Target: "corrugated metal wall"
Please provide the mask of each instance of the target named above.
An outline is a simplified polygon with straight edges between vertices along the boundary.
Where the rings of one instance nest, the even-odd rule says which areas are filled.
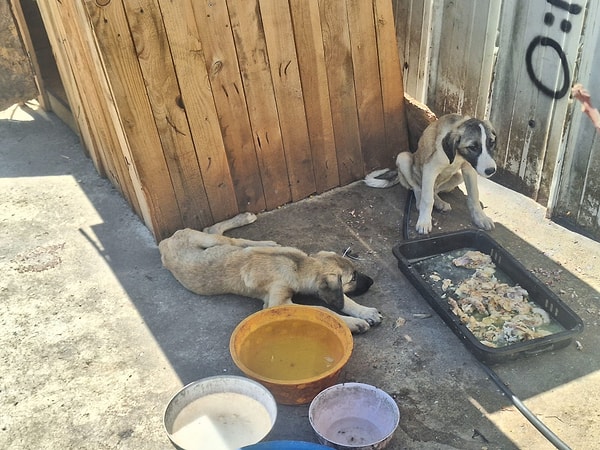
[[[403,64],[406,92],[423,101],[438,115],[455,112],[481,117],[489,117],[497,129],[499,136],[496,158],[500,169],[495,180],[538,201],[548,207],[549,215],[564,218],[595,236],[600,237],[599,189],[595,180],[600,178],[597,132],[585,120],[581,120],[578,105],[574,105],[570,96],[571,86],[579,81],[590,88],[592,97],[600,105],[599,73],[600,65],[594,58],[597,42],[598,4],[589,0],[568,2],[557,0],[535,1],[501,0],[394,0],[399,50]]]

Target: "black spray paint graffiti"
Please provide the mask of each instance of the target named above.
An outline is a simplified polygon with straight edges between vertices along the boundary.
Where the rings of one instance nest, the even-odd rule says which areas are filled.
[[[543,36],[536,36],[529,45],[526,52],[526,66],[527,72],[531,80],[534,84],[542,93],[555,99],[559,99],[565,96],[570,90],[570,74],[569,65],[565,54],[559,43],[555,40],[551,38]],[[558,89],[546,86],[540,79],[536,73],[533,66],[533,53],[539,47],[548,47],[553,49],[556,53],[559,59],[562,72],[562,86]],[[575,4],[571,4],[563,0],[546,0],[549,4],[565,11],[569,14],[577,15],[581,13],[582,9],[580,5]],[[563,19],[560,24],[560,30],[567,34],[572,28],[571,22],[567,19]],[[544,16],[544,23],[548,26],[552,26],[556,17],[551,12],[547,12]]]

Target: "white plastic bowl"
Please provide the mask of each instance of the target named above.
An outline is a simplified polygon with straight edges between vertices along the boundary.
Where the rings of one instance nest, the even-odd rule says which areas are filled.
[[[309,420],[320,442],[339,450],[379,450],[384,448],[389,442],[398,426],[400,417],[399,409],[394,399],[382,390],[371,385],[360,383],[344,383],[332,386],[324,390],[315,397],[309,406]]]
[[[185,386],[171,399],[166,408],[164,416],[164,426],[168,436],[175,447],[182,450],[233,450],[259,442],[270,432],[276,420],[277,406],[274,397],[264,386],[247,378],[236,376],[214,376],[195,381]]]

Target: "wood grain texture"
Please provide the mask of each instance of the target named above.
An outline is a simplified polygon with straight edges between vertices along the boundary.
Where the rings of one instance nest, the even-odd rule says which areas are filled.
[[[315,177],[311,152],[307,121],[304,106],[304,99],[300,77],[293,30],[288,2],[281,2],[269,0],[259,0],[260,14],[264,31],[269,64],[276,102],[279,114],[279,122],[281,130],[292,200],[296,201],[305,198],[316,191]]]
[[[206,198],[213,218],[203,224],[224,220],[239,212],[234,185],[231,175],[208,75],[202,47],[199,38],[191,4],[187,0],[177,4],[170,1],[159,0],[160,14],[163,21],[169,49],[174,64],[174,72],[169,72],[168,82],[172,84],[167,91],[164,82],[162,90],[167,110],[166,120],[174,139],[182,141],[176,143],[176,148],[190,159],[179,158],[182,166],[187,167],[191,174],[183,174],[182,179],[190,180],[192,191],[186,193],[186,197]],[[185,135],[187,125],[192,139],[187,139]],[[203,205],[190,204],[191,208],[195,209]]]
[[[236,1],[229,0],[228,5],[240,71],[248,104],[248,109],[264,192],[267,208],[271,209],[289,202],[292,198],[278,114],[263,29],[260,19],[258,0]]]
[[[219,122],[233,182],[239,210],[244,211],[260,212],[267,208],[248,110],[248,106],[240,71],[226,2],[215,2],[203,0],[191,0],[194,19],[204,58],[204,69],[207,73]]]
[[[208,0],[79,0],[68,3],[40,0],[48,8],[47,20],[61,30],[55,41],[64,46],[59,58],[69,70],[67,88],[73,99],[82,136],[96,163],[122,192],[159,241],[184,226],[199,229],[244,211],[261,212],[361,179],[367,170],[387,166],[407,136],[402,79],[395,38],[392,5],[384,0],[359,1],[355,0],[225,0],[216,2]]]
[[[328,81],[326,68],[319,7],[317,0],[290,0],[290,8],[292,17],[301,82],[305,105],[304,106],[309,134],[315,176],[316,190],[320,193],[339,185],[339,178]]]
[[[325,61],[329,83],[330,100],[337,153],[338,168],[341,185],[345,185],[362,177],[365,171],[362,152],[358,118],[351,47],[348,20],[347,6],[345,1],[331,1],[319,0]]]

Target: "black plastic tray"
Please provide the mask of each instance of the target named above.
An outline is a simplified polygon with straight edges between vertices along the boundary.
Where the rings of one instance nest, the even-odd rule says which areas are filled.
[[[484,362],[493,364],[518,358],[532,356],[566,347],[571,343],[573,337],[583,331],[583,323],[579,316],[574,312],[545,285],[534,276],[517,260],[486,233],[478,230],[467,230],[408,241],[393,246],[393,253],[398,261],[399,268],[452,330],[478,359]],[[420,261],[460,249],[475,250],[490,255],[497,268],[501,270],[514,284],[518,284],[529,292],[529,299],[545,310],[564,330],[543,337],[499,347],[490,347],[482,344],[452,311],[446,300],[442,298],[422,276],[416,267]]]

